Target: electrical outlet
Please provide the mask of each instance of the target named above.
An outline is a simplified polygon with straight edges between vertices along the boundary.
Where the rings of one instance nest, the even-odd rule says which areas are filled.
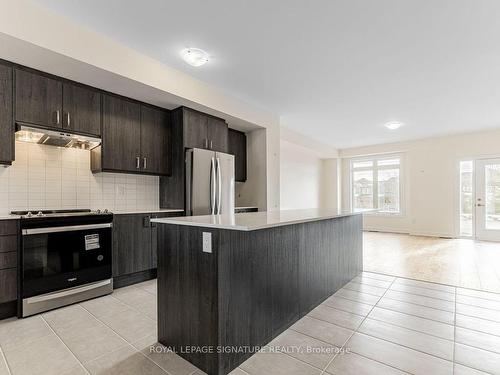
[[[209,232],[203,232],[202,236],[203,248],[203,252],[212,253],[212,234]]]

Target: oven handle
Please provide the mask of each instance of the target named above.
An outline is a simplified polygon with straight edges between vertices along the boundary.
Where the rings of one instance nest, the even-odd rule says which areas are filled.
[[[51,227],[44,228],[22,229],[22,235],[31,235],[49,233],[76,231],[90,230],[95,229],[112,228],[112,223],[104,223],[100,224],[80,225],[71,226]]]

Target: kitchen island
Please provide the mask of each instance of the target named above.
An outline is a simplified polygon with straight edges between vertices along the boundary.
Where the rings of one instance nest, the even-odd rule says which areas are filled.
[[[164,225],[158,225],[158,341],[210,375],[227,374],[252,355],[257,348],[266,344],[352,279],[362,270],[362,216],[358,214],[339,214],[335,211],[318,209],[246,213],[223,216],[197,216],[156,219],[151,221]]]

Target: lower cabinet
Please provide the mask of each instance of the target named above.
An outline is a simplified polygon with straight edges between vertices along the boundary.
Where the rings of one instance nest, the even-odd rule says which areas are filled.
[[[128,214],[118,214],[114,215],[113,226],[113,269],[114,287],[117,288],[139,282],[156,277],[157,257],[157,229],[156,224],[150,222],[151,218],[174,216],[182,215],[182,213],[160,212],[154,213]]]
[[[19,248],[18,233],[18,220],[0,220],[0,319],[16,315],[17,307],[17,296],[18,252]]]

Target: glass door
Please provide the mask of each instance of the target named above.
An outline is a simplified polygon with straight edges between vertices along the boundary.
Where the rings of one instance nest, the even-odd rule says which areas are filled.
[[[475,206],[476,238],[479,240],[500,241],[500,158],[488,159],[476,160],[476,183]]]

